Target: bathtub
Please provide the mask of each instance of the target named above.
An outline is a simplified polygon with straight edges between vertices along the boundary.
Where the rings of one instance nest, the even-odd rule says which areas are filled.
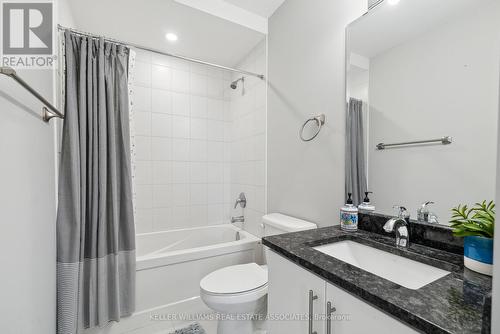
[[[255,251],[258,246],[260,239],[230,224],[139,234],[136,237],[137,270],[136,281],[136,312],[139,312],[162,307],[199,297],[199,282],[207,274],[222,267],[255,261]]]

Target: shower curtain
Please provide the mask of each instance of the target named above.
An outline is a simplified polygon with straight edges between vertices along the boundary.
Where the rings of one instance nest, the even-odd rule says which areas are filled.
[[[63,128],[59,182],[59,195],[57,219],[57,334],[77,333],[83,329],[104,325],[111,321],[119,321],[121,317],[132,314],[135,306],[135,237],[133,211],[129,127],[128,68],[128,48],[93,38],[78,36],[66,30],[64,38],[66,75],[65,100],[65,119]]]
[[[353,204],[358,205],[363,202],[364,192],[367,191],[365,151],[363,115],[363,102],[354,98],[350,98],[348,105],[346,135],[346,189],[346,193],[352,193]]]

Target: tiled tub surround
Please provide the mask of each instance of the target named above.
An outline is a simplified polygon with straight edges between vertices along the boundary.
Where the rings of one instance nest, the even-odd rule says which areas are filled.
[[[241,208],[233,209],[234,201],[240,192],[245,192],[249,204],[244,212],[246,219],[244,229],[260,237],[260,217],[266,213],[266,80],[245,76],[245,94],[242,96],[241,81],[236,90],[230,89],[230,82],[242,76],[240,75],[148,52],[137,51],[133,92],[134,110],[135,154],[136,227],[138,233],[142,233],[229,223],[230,217],[242,215]],[[235,67],[258,73],[266,73],[266,44],[264,39]]]
[[[482,333],[484,298],[491,292],[491,279],[463,268],[463,257],[459,255],[413,243],[408,250],[399,249],[394,246],[394,238],[361,230],[348,233],[336,226],[295,233],[267,237],[263,239],[263,244],[300,266],[310,271],[414,328],[425,333],[461,333],[465,334]],[[317,251],[312,247],[344,240],[350,240],[431,265],[451,272],[452,273],[417,290],[408,289]]]
[[[230,177],[230,134],[231,120],[229,96],[230,75],[226,72],[152,53],[138,51],[136,60],[135,77],[133,90],[136,157],[135,183],[136,195],[136,224],[138,233],[220,224],[228,221],[230,213],[229,209]]]
[[[231,90],[230,97],[232,122],[230,183],[231,187],[231,199],[235,200],[240,192],[244,192],[247,197],[247,206],[244,211],[245,217],[244,229],[257,236],[262,237],[261,218],[266,212],[266,105],[266,81],[253,77],[245,76],[245,94],[242,96],[242,85],[240,81],[236,90]],[[248,71],[266,74],[266,44],[264,40],[251,51],[237,67]],[[241,208],[232,211],[232,215],[237,216],[241,215]],[[234,81],[242,76],[236,73],[232,77]]]

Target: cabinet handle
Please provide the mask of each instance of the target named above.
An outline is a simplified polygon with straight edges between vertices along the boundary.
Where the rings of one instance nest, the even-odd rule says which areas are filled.
[[[327,302],[327,309],[326,316],[327,314],[326,321],[326,334],[331,334],[331,326],[332,328],[331,316],[335,311],[336,313],[336,308],[334,307],[332,307],[332,303],[331,302]]]
[[[314,314],[313,307],[313,301],[318,299],[318,296],[314,294],[312,290],[309,290],[309,320],[308,318],[309,323],[309,327],[308,333],[311,334],[317,334],[317,332],[315,331],[313,331],[313,312]]]

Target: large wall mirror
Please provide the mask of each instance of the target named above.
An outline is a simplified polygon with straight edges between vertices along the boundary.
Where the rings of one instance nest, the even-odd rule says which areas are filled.
[[[385,0],[347,27],[347,176],[346,183],[347,191],[352,193],[356,203],[362,202],[364,190],[373,191],[372,200],[378,213],[394,215],[393,205],[405,205],[414,220],[421,204],[428,201],[435,202],[429,208],[440,224],[448,224],[451,208],[461,203],[473,204],[483,200],[494,200],[495,194],[500,70],[500,0]],[[380,143],[390,144],[427,140],[435,142],[376,147]]]

